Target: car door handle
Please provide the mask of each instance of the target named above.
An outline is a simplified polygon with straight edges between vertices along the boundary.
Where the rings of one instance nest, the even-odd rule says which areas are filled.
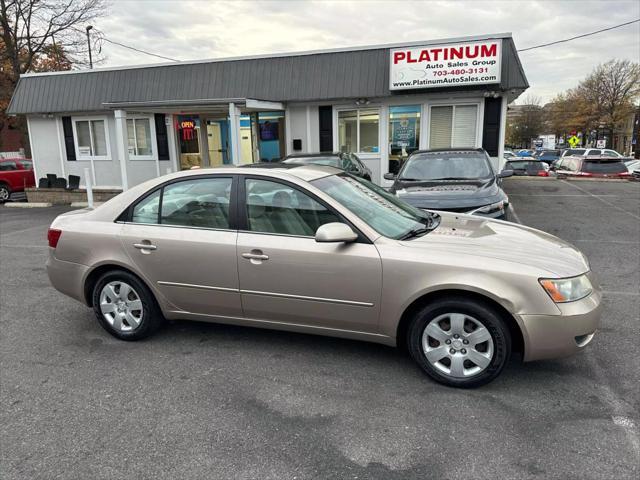
[[[147,243],[135,243],[133,244],[134,248],[142,250],[157,250],[157,246]]]
[[[246,259],[253,260],[268,260],[269,256],[264,254],[250,253],[242,253],[242,257]]]

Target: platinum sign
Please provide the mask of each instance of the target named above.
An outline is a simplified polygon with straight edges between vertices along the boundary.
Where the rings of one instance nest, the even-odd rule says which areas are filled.
[[[454,44],[432,45],[421,47],[399,48],[390,50],[390,90],[417,89],[499,83],[501,71],[501,40],[491,40]]]

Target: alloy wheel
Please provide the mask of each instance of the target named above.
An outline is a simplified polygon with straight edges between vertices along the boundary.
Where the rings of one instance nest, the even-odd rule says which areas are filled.
[[[10,194],[8,188],[5,186],[0,186],[0,202],[3,202],[9,200]]]
[[[489,366],[494,355],[494,345],[492,337],[488,329],[474,317],[461,313],[447,313],[438,316],[430,321],[425,328],[422,337],[422,348],[428,362],[442,374],[456,378],[467,378],[481,373]]]
[[[100,309],[104,319],[108,322],[111,327],[120,332],[129,332],[136,329],[140,325],[143,315],[143,307],[142,302],[137,292],[127,283],[120,281],[113,281],[106,284],[102,289],[100,296]]]

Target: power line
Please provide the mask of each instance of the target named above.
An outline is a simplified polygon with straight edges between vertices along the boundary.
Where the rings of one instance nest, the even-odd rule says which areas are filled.
[[[591,32],[569,38],[548,43],[534,46],[518,50],[518,52],[523,52],[535,49],[549,46],[557,44],[562,43],[568,42],[573,40],[586,37],[607,31],[615,29],[635,23],[640,22],[640,19],[636,19],[631,21],[620,24],[614,26]]]
[[[180,60],[153,53],[130,46],[110,39],[103,35],[100,37],[102,40],[115,45],[135,51],[141,53],[159,58],[175,62],[180,62]]]

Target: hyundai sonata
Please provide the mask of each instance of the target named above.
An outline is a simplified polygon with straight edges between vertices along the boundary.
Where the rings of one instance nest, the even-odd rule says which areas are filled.
[[[406,347],[419,366],[436,381],[453,386],[470,387],[488,383],[500,373],[513,350],[521,351],[525,361],[571,355],[587,346],[597,329],[602,295],[584,255],[571,245],[551,235],[524,226],[471,215],[427,211],[414,208],[374,184],[329,166],[294,166],[266,169],[225,168],[179,172],[140,184],[95,209],[70,212],[55,219],[48,233],[50,253],[46,268],[54,288],[94,309],[98,322],[114,337],[133,341],[150,335],[167,319],[198,320],[336,336]]]

